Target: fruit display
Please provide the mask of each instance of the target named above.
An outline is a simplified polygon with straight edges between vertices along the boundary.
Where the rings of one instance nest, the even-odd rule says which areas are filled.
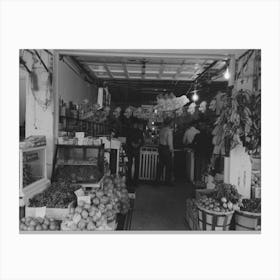
[[[78,204],[76,208],[70,208],[68,214],[63,221],[61,227],[62,230],[113,230],[112,225],[116,219],[117,213],[126,214],[130,207],[130,203],[128,193],[125,182],[125,177],[114,176],[106,176],[103,181],[103,189],[80,190],[78,200]],[[79,199],[82,196],[90,196],[90,203],[86,203]]]
[[[254,187],[261,187],[261,173],[259,172],[252,172],[251,181],[251,186]]]
[[[32,207],[41,207],[45,206],[49,208],[67,208],[70,203],[76,199],[76,196],[74,192],[75,191],[81,187],[79,186],[72,185],[66,182],[55,182],[43,192],[36,195],[33,198],[29,199],[29,206]]]
[[[257,198],[253,199],[243,199],[241,203],[240,210],[243,211],[255,213],[261,213],[261,199]]]
[[[100,203],[97,205],[96,201],[101,202],[97,197],[91,200],[91,204],[84,203],[83,200],[79,202],[76,208],[70,208],[69,213],[62,222],[61,226],[61,230],[68,231],[77,231],[85,230],[89,231],[98,230],[114,230],[114,227],[112,225],[115,219],[115,214],[110,203],[106,204]]]
[[[24,164],[23,167],[23,187],[25,187],[30,184],[34,182],[36,179],[33,177],[32,170],[31,166],[28,164]]]
[[[238,210],[240,209],[241,197],[237,190],[233,185],[229,184],[222,183],[222,184],[217,185],[215,191],[212,192],[207,195],[203,195],[201,198],[197,200],[197,205],[207,210],[210,210],[216,212],[229,212],[233,211]]]
[[[66,165],[64,166],[57,166],[56,171],[55,169],[54,181],[69,181],[73,183],[79,182],[80,183],[84,182],[89,183],[96,183],[101,179],[102,175],[102,173],[97,166],[77,165]]]
[[[225,198],[227,202],[228,201],[232,202],[233,204],[237,204],[241,202],[241,196],[238,192],[235,186],[231,185],[232,184],[221,183],[216,185],[217,194],[216,197],[219,201],[220,200],[223,198]]]
[[[60,230],[60,222],[51,218],[46,218],[48,217],[43,218],[39,217],[25,217],[20,220],[19,228],[23,231],[43,231],[48,230],[55,231]]]
[[[216,212],[231,212],[235,210],[238,210],[239,208],[238,204],[234,204],[230,201],[226,201],[228,200],[224,197],[219,200],[211,197],[204,196],[197,201],[197,205],[204,209]]]

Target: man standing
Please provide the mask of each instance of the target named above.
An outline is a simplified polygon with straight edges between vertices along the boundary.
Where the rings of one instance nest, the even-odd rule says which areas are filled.
[[[133,126],[128,133],[127,142],[128,166],[128,182],[136,186],[138,184],[139,172],[140,149],[144,142],[144,139],[142,131],[138,128],[138,121],[135,119],[132,120]],[[132,178],[132,172],[133,160],[134,162],[134,175]]]
[[[160,182],[161,177],[163,176],[164,166],[166,170],[166,174],[165,181],[167,185],[172,185],[172,170],[174,153],[173,142],[173,140],[172,119],[168,118],[164,119],[164,124],[162,128],[159,133],[159,149],[158,147],[159,155],[159,160],[157,172],[157,182]]]

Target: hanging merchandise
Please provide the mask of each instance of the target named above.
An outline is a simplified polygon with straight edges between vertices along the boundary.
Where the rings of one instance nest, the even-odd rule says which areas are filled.
[[[39,61],[36,57],[34,53],[32,57],[33,61],[32,70],[29,77],[30,77],[30,89],[34,98],[34,99],[39,106],[45,111],[46,111],[49,106],[51,102],[52,96],[52,75],[49,71],[44,64],[44,67],[38,66],[37,65]],[[38,53],[36,51],[37,55],[38,57]],[[40,58],[41,62],[43,61]]]

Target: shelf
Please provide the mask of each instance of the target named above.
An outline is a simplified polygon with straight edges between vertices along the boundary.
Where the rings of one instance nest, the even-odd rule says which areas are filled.
[[[57,147],[61,147],[65,148],[63,147],[70,148],[100,148],[102,147],[102,143],[101,145],[74,145],[70,144],[72,145],[62,144],[57,144]]]
[[[97,164],[97,162],[87,163],[65,163],[61,162],[60,164],[58,161],[57,165],[60,166],[96,166]]]

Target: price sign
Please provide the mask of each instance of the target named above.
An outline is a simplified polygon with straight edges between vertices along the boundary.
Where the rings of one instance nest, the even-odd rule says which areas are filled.
[[[39,157],[38,152],[33,152],[31,153],[26,153],[25,156],[24,161],[27,162],[31,162],[39,159]]]

